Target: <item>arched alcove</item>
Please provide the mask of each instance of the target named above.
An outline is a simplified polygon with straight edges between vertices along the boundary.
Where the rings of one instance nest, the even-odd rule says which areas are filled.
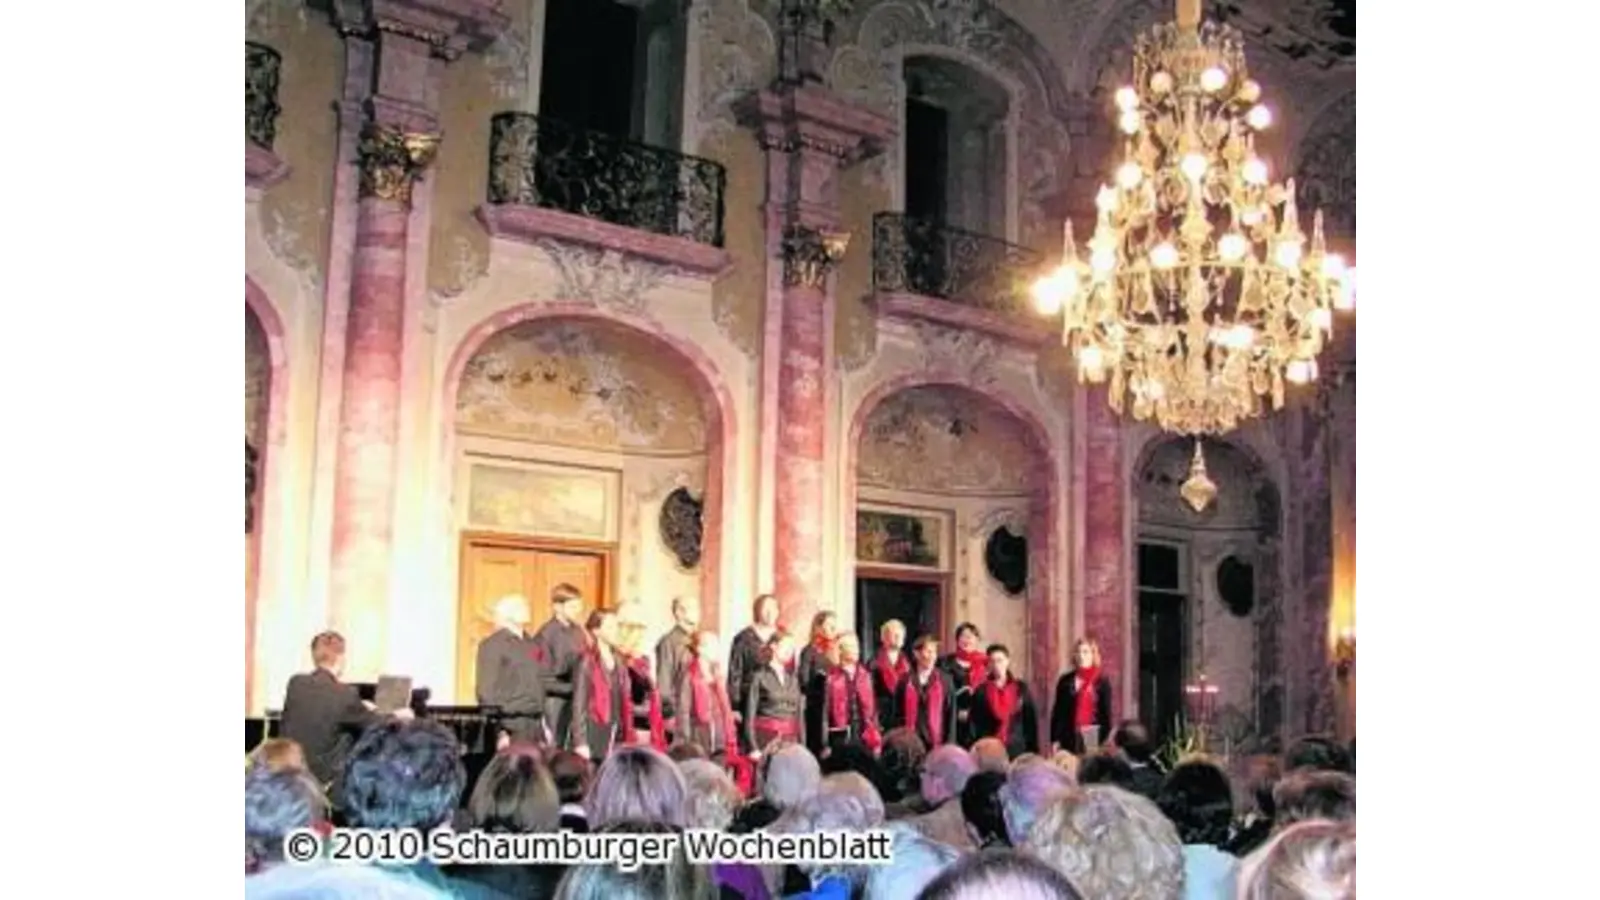
[[[717,590],[726,404],[695,359],[661,336],[601,315],[537,315],[532,307],[483,324],[464,342],[450,371],[455,385],[448,399],[452,422],[455,521],[460,540],[456,684],[460,698],[473,696],[473,649],[488,630],[487,605],[504,593],[518,590],[530,598],[536,623],[547,617],[550,588],[571,582],[585,592],[585,607],[636,602],[653,632],[668,627],[671,599],[680,595],[702,602],[703,621],[715,627]]]
[[[1175,719],[1197,713],[1208,715],[1212,738],[1240,744],[1278,731],[1282,721],[1282,694],[1277,678],[1260,676],[1281,669],[1277,647],[1281,604],[1279,536],[1282,528],[1279,492],[1260,460],[1240,444],[1207,438],[1203,443],[1206,469],[1217,488],[1216,498],[1200,512],[1193,509],[1180,496],[1180,486],[1188,478],[1195,447],[1194,439],[1168,436],[1154,439],[1135,464],[1133,489],[1138,511],[1134,573],[1141,717],[1159,732],[1170,733]],[[1198,685],[1203,674],[1211,695],[1185,694],[1185,686]]]

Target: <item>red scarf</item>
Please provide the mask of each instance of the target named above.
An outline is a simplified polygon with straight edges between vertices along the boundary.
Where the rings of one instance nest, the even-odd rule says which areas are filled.
[[[998,734],[989,736],[996,737],[1003,742],[1008,742],[1011,720],[1015,712],[1019,694],[1018,683],[1015,678],[1008,676],[1003,688],[993,681],[986,682],[983,689],[989,709],[999,723]]]
[[[691,709],[687,711],[690,723],[705,725],[715,722],[725,744],[724,750],[730,760],[738,756],[738,732],[732,716],[731,706],[728,702],[723,679],[713,678],[698,658],[692,657],[687,671],[691,692]],[[715,752],[715,748],[706,748],[708,752]]]
[[[881,743],[877,730],[874,694],[870,678],[864,668],[858,664],[853,677],[846,673],[844,666],[836,666],[828,673],[826,681],[828,724],[829,728],[842,728],[850,726],[850,697],[853,690],[856,699],[862,732],[858,737],[875,753]]]
[[[930,673],[926,690],[928,735],[936,744],[943,739],[942,716],[943,706],[942,680],[936,668]],[[915,675],[908,676],[903,704],[904,726],[913,732],[917,733],[919,714],[919,687]]]
[[[614,681],[616,668],[608,675],[602,663],[598,649],[591,644],[588,652],[591,683],[589,715],[592,721],[602,725],[612,725],[612,692],[617,687]],[[632,743],[632,706],[629,691],[623,690],[620,699],[622,727],[619,731],[620,743]],[[614,664],[620,667],[624,664],[614,656]]]
[[[893,666],[888,661],[887,650],[881,647],[874,659],[873,666],[890,696],[897,690],[900,680],[906,676],[911,669],[903,651],[898,655]]]
[[[1079,683],[1076,698],[1074,721],[1074,729],[1081,729],[1101,724],[1096,722],[1096,690],[1099,673],[1099,667],[1077,669],[1076,676]]]
[[[978,650],[966,651],[958,649],[954,654],[957,661],[964,663],[971,667],[968,670],[968,687],[976,689],[987,681],[988,655],[982,651]]]
[[[648,728],[650,736],[650,746],[665,753],[666,747],[666,731],[659,690],[657,690],[647,657],[641,654],[631,658],[627,663],[632,677],[638,679],[645,689],[648,703],[647,714]],[[631,713],[628,720],[631,725],[632,719]]]

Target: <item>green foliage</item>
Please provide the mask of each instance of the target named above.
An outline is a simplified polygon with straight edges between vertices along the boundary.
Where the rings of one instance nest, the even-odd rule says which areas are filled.
[[[1225,766],[1233,741],[1225,735],[1219,748],[1208,746],[1207,736],[1202,729],[1185,721],[1180,715],[1174,719],[1169,738],[1155,753],[1155,761],[1162,770],[1169,772],[1179,763],[1190,757],[1204,755]]]

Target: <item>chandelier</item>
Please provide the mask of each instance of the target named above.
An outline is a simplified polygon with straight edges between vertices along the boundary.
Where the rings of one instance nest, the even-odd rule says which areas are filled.
[[[1315,214],[1309,238],[1301,228],[1293,181],[1273,183],[1267,163],[1256,152],[1255,135],[1272,124],[1272,113],[1260,101],[1263,88],[1248,76],[1241,35],[1229,26],[1200,22],[1200,0],[1177,0],[1177,22],[1157,25],[1135,40],[1132,84],[1116,91],[1117,125],[1125,137],[1122,163],[1096,196],[1097,222],[1083,262],[1066,222],[1062,264],[1032,285],[1036,307],[1044,315],[1063,315],[1063,343],[1073,351],[1081,381],[1107,385],[1112,410],[1197,440],[1187,500],[1199,512],[1214,498],[1197,439],[1232,430],[1243,421],[1283,407],[1287,386],[1308,384],[1318,377],[1317,359],[1332,332],[1333,310],[1354,308],[1353,271],[1325,247],[1321,211]]]

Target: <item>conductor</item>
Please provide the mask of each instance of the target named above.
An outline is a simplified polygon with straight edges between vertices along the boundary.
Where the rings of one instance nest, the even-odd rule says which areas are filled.
[[[476,692],[479,705],[498,707],[502,713],[501,726],[512,743],[539,743],[545,741],[544,715],[545,693],[540,674],[532,655],[533,645],[524,630],[530,618],[529,604],[524,596],[509,594],[498,599],[493,608],[495,631],[479,643],[476,661]]]

